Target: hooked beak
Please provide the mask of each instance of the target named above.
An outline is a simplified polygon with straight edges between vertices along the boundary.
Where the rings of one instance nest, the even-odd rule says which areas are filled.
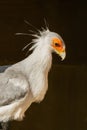
[[[64,60],[66,56],[66,52],[64,51],[60,53],[59,54],[62,59],[62,62]]]
[[[62,61],[64,60],[66,56],[66,52],[65,49],[62,51],[60,51],[56,50],[56,53],[60,56]]]

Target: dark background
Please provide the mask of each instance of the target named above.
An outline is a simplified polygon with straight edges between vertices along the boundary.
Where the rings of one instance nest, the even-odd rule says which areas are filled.
[[[47,129],[54,130],[87,130],[87,65],[87,27],[87,6],[86,2],[82,1],[59,0],[16,0],[15,1],[11,0],[0,0],[0,64],[2,65],[15,63],[25,58],[26,56],[26,52],[28,49],[23,52],[22,49],[25,45],[31,41],[32,37],[26,36],[16,36],[15,33],[22,32],[29,33],[28,29],[29,30],[34,30],[30,25],[25,24],[24,20],[28,21],[32,24],[39,29],[41,29],[41,27],[45,27],[44,18],[45,18],[49,25],[49,29],[60,34],[63,38],[65,42],[67,55],[65,60],[62,63],[55,53],[53,56],[53,65],[51,71],[49,75],[49,90],[44,101],[40,104],[33,104],[27,112],[25,118],[23,122],[11,122],[11,130],[17,130],[21,129],[22,130],[26,129],[39,130],[49,130]]]
[[[12,60],[18,61],[24,58],[27,51],[23,52],[21,51],[24,46],[31,41],[31,37],[27,36],[15,36],[15,33],[20,32],[24,32],[29,33],[28,30],[33,30],[33,28],[24,23],[24,19],[28,21],[39,29],[41,29],[41,27],[45,27],[44,18],[46,19],[49,25],[50,30],[54,31],[60,34],[63,38],[66,44],[67,54],[66,60],[62,63],[65,64],[87,64],[87,34],[86,36],[87,28],[87,4],[83,2],[85,1],[80,2],[80,1],[60,0],[14,0],[16,1],[10,0],[0,0],[0,58],[5,60],[14,61]],[[54,63],[59,63],[57,59],[57,56],[54,55]]]

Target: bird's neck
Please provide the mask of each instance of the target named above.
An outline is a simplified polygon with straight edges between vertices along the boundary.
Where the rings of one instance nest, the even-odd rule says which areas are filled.
[[[52,58],[51,49],[50,51],[47,47],[41,48],[42,47],[37,47],[30,56],[26,58],[26,62],[25,60],[26,65],[25,65],[28,70],[29,67],[29,72],[36,69],[39,70],[39,69],[44,72],[49,72],[49,71],[51,67],[52,62]]]
[[[25,73],[27,77],[29,80],[31,90],[33,95],[35,99],[35,101],[39,101],[43,100],[44,97],[48,87],[48,73],[51,67],[52,61],[52,57],[51,52],[47,47],[45,48],[46,47],[43,48],[37,47],[30,56],[25,59],[23,67],[25,71]]]

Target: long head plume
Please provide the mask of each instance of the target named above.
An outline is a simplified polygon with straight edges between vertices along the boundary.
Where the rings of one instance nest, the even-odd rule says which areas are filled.
[[[40,31],[37,27],[36,27],[30,23],[26,20],[24,20],[25,23],[33,28],[35,30],[27,30],[32,33],[16,33],[16,35],[20,35],[31,36],[35,38],[33,39],[31,39],[33,40],[29,43],[22,49],[23,51],[27,48],[32,44],[35,44],[28,50],[27,55],[29,51],[31,51],[39,45],[35,43],[38,43],[38,39],[45,33],[43,32],[49,32],[49,30],[48,26],[49,26],[45,18],[44,17],[45,28],[43,27],[42,26]]]
[[[26,54],[28,54],[28,52],[36,48],[37,47],[43,47],[41,43],[43,43],[44,40],[44,43],[47,43],[45,44],[47,48],[50,48],[48,49],[52,52],[56,52],[62,59],[63,60],[64,60],[66,55],[65,46],[64,42],[61,36],[58,34],[54,32],[51,32],[48,27],[45,19],[45,26],[47,27],[43,28],[42,26],[41,30],[39,30],[34,26],[28,22],[26,20],[25,23],[26,23],[34,28],[35,32],[33,30],[31,34],[27,33],[16,33],[16,35],[24,35],[33,36],[34,37],[31,42],[26,45],[22,50],[26,49],[30,44],[33,44],[32,48],[31,46],[30,48]]]

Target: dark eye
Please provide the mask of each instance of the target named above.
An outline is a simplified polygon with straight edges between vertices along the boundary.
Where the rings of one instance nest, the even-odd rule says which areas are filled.
[[[56,48],[57,47],[58,47],[62,46],[58,43],[55,43]]]

